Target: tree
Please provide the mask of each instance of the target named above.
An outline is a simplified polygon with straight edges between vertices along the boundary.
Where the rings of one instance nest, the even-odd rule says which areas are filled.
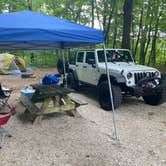
[[[151,63],[154,67],[156,64],[156,46],[157,36],[159,24],[160,17],[162,14],[162,9],[163,5],[162,1],[161,4],[158,0],[157,3],[154,5],[156,5],[155,18],[156,22],[155,20],[155,24],[152,40],[152,44],[150,57],[149,62],[151,62]]]
[[[143,64],[149,63],[147,64],[155,65],[157,57],[161,55],[157,52],[160,42],[164,42],[164,38],[159,36],[159,34],[166,35],[166,5],[165,0],[154,0],[156,1],[148,0],[83,0],[32,0],[0,0],[0,12],[10,12],[24,10],[31,10],[59,17],[68,19],[75,22],[93,27],[97,27],[96,26],[97,19],[102,25],[104,30],[104,36],[107,47],[120,48],[118,47],[126,48],[130,49],[130,44],[131,46],[133,55],[136,60]],[[132,42],[130,41],[132,35]]]
[[[147,2],[148,5],[146,11],[147,9],[146,16],[146,20],[145,18],[144,24],[143,28],[142,26],[140,33],[141,32],[140,48],[140,50],[139,63],[144,65],[145,63],[146,54],[145,53],[145,48],[147,40],[148,26],[148,20],[147,18],[149,18],[151,14],[150,12],[151,6],[149,5],[150,1],[151,0],[148,0],[148,4]],[[143,4],[144,6],[146,5],[144,4]]]
[[[123,20],[123,32],[122,41],[122,45],[121,47],[123,48],[130,49],[130,39],[131,23],[132,14],[133,6],[133,0],[125,0],[123,8],[124,13]]]
[[[140,38],[140,36],[142,28],[143,14],[144,9],[144,5],[142,3],[142,6],[140,14],[139,23],[138,28],[138,32],[136,40],[135,48],[134,49],[133,54],[134,60],[137,52],[137,50]]]
[[[93,29],[94,25],[94,14],[95,4],[94,0],[91,0],[91,15],[92,19],[91,23],[92,22],[91,26]]]

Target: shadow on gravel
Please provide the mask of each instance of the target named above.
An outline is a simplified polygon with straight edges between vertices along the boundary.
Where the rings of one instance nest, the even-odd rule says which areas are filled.
[[[19,102],[16,104],[17,110],[16,116],[19,121],[24,124],[32,123],[34,120],[34,119],[36,116],[29,113],[29,111],[25,111],[25,107]],[[64,116],[68,116],[70,117],[67,112],[63,111],[62,112],[58,112],[45,115],[47,114],[45,114],[42,119],[43,120],[55,118],[58,118]]]
[[[97,103],[98,101],[98,95],[97,88],[93,87],[83,86],[85,87],[81,87],[81,89],[77,92],[80,94],[82,94],[89,98],[90,98],[96,101]],[[124,104],[124,106],[127,105],[125,106],[131,105],[135,105],[144,104],[144,101],[140,98],[142,97],[138,98],[130,96],[123,96],[122,103],[121,105],[123,106]]]
[[[83,86],[83,88],[82,86],[78,92],[80,94],[86,95],[85,96],[90,98],[98,102],[98,97],[97,88],[93,87]]]

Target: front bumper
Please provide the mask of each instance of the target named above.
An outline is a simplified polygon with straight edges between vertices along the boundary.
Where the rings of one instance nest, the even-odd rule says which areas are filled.
[[[149,89],[136,86],[132,88],[131,93],[133,96],[138,96],[136,97],[143,96],[149,96],[154,95],[158,93],[162,93],[160,92],[166,93],[166,85],[163,85],[161,84],[157,86],[158,87],[152,88],[150,89],[149,87]]]
[[[147,78],[149,79],[144,79],[139,81],[139,83],[135,86],[131,88],[131,91],[130,91],[133,96],[149,96],[154,95],[160,93],[166,93],[166,86],[165,82],[162,82],[162,80],[158,78],[149,78],[151,79]]]

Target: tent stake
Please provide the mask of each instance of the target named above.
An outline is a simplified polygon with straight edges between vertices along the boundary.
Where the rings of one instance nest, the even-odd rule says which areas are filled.
[[[110,78],[110,74],[108,68],[107,59],[106,50],[105,43],[103,43],[103,47],[105,60],[105,64],[107,76],[109,88],[110,97],[112,109],[112,114],[113,112],[112,116],[113,114],[113,123],[115,135],[115,140],[118,142],[119,139],[118,138],[117,130],[115,116],[115,110],[113,100],[112,88]]]

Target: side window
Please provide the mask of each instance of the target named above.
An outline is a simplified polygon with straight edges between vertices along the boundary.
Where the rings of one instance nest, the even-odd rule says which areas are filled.
[[[77,62],[78,62],[82,63],[84,58],[84,52],[79,52],[77,56]]]
[[[76,64],[76,52],[70,52],[69,57],[69,64],[74,65]]]
[[[87,52],[86,55],[86,61],[84,62],[88,63],[91,59],[92,60],[95,62],[95,53],[93,52]]]

